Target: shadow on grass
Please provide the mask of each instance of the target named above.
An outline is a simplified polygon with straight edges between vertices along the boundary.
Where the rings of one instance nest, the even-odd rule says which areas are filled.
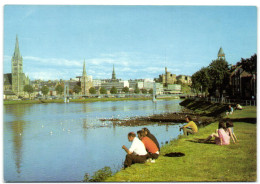
[[[215,144],[215,142],[216,141],[212,140],[206,142],[202,142],[206,140],[204,139],[200,139],[196,138],[192,140],[185,140],[187,141],[197,143],[211,144]]]
[[[185,154],[180,152],[170,152],[172,153],[168,153],[163,156],[170,157],[180,157],[185,156]]]
[[[233,122],[244,122],[254,124],[256,124],[257,121],[256,118],[223,118],[226,120],[231,120]]]

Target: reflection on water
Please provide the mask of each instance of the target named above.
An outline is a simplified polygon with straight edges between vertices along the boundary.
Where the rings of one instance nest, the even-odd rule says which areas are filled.
[[[116,123],[105,121],[99,121],[99,119],[116,117],[122,119],[140,116],[145,116],[168,112],[176,112],[180,111],[179,100],[173,100],[169,101],[164,100],[154,103],[147,101],[132,101],[110,102],[79,103],[59,104],[8,105],[4,105],[4,177],[5,181],[14,182],[68,181],[81,181],[85,173],[93,174],[93,172],[105,166],[110,166],[114,172],[121,167],[126,154],[121,148],[123,144],[130,146],[127,137],[128,132],[140,130],[143,127],[131,127],[117,126]],[[177,126],[170,124],[158,124],[145,126],[157,137],[159,142],[164,142],[169,140],[178,136],[179,132]]]

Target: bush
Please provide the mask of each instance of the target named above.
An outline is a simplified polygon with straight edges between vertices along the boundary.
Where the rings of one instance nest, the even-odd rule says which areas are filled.
[[[90,180],[89,175],[87,172],[84,177],[84,181],[82,182],[100,182],[105,181],[105,179],[113,175],[112,174],[111,168],[106,166],[106,167],[103,168],[95,172],[91,179]]]

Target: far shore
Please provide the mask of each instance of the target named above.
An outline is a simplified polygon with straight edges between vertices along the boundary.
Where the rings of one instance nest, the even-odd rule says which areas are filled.
[[[136,100],[152,100],[152,97],[132,97],[128,98],[88,98],[74,99],[70,99],[69,102],[87,103],[90,102],[107,101],[119,101]],[[65,103],[64,100],[65,99],[42,99],[40,100],[4,100],[4,105],[22,104],[34,104],[51,103]],[[171,97],[164,97],[166,98],[160,97],[160,99],[158,100],[165,99],[176,99],[175,97],[169,98]]]

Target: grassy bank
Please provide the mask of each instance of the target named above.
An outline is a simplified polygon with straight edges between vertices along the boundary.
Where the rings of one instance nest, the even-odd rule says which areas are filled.
[[[134,164],[129,168],[120,171],[105,181],[110,182],[123,182],[127,181],[136,182],[142,182],[146,181],[161,182],[174,181],[178,182],[201,181],[227,181],[256,181],[256,118],[256,107],[246,107],[241,111],[235,111],[229,118],[233,119],[234,125],[234,130],[239,141],[236,145],[231,140],[231,144],[226,146],[221,146],[211,143],[199,143],[198,139],[204,139],[215,130],[218,126],[217,122],[211,124],[203,128],[199,129],[199,133],[195,135],[190,135],[186,137],[182,136],[166,145],[161,148],[160,156],[156,161],[156,163]],[[186,155],[182,157],[167,157],[162,155],[172,152],[181,152]]]
[[[74,99],[70,99],[70,102],[86,103],[90,102],[107,101],[118,101],[135,100],[150,100],[153,98],[145,98],[141,97],[143,98],[90,98]],[[4,105],[21,104],[33,104],[50,103],[64,103],[64,100],[62,99],[55,99],[51,100],[8,100],[4,101]]]

